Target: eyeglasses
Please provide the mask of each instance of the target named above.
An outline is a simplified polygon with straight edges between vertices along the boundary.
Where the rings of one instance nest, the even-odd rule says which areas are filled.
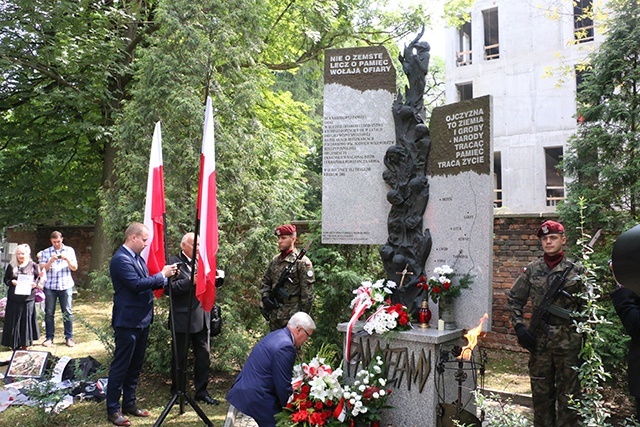
[[[310,335],[306,330],[306,329],[301,327],[301,328],[307,336],[307,338],[310,338],[311,337],[311,333]]]

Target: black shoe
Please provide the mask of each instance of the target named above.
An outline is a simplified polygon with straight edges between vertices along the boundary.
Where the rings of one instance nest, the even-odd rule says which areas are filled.
[[[211,396],[207,394],[208,395],[196,396],[195,399],[196,401],[203,402],[209,405],[219,405],[220,401],[211,397]]]

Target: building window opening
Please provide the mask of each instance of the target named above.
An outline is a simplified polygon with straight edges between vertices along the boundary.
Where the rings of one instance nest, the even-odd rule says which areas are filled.
[[[494,8],[482,11],[484,23],[484,56],[486,60],[493,60],[499,58],[499,38],[498,15],[498,8]]]
[[[457,66],[464,66],[472,64],[472,43],[471,22],[465,22],[462,26],[458,31],[458,45],[457,60],[456,62]]]
[[[594,40],[593,2],[593,0],[574,0],[574,37],[577,43],[582,43],[589,42]]]
[[[501,152],[494,152],[494,175],[493,173],[494,181],[494,202],[493,204],[494,208],[499,208],[503,207],[502,183],[501,162]]]
[[[473,99],[473,84],[471,83],[465,83],[461,84],[456,84],[457,91],[458,95],[458,99],[459,101],[463,101]]]
[[[579,110],[585,106],[580,100],[581,99],[580,94],[584,89],[583,84],[586,75],[589,71],[583,68],[575,67],[576,96],[576,119],[578,123],[584,122],[584,116],[580,115]]]
[[[565,194],[563,177],[559,171],[558,166],[562,159],[563,151],[562,147],[545,147],[546,181],[546,206],[557,206],[558,202],[564,200],[564,194]]]

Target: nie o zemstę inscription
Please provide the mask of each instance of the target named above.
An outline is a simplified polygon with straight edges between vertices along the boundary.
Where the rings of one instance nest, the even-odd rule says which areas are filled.
[[[373,53],[358,53],[341,55],[337,54],[329,56],[329,71],[330,75],[341,75],[350,74],[355,75],[373,73],[388,73],[391,69],[390,59],[384,56],[384,52],[375,52]]]
[[[386,239],[386,218],[389,208],[385,195],[387,190],[381,177],[385,169],[383,161],[387,148],[395,143],[394,125],[391,110],[395,93],[395,73],[390,56],[384,47],[374,46],[363,48],[333,49],[325,51],[324,121],[323,126],[323,184],[322,243],[357,244],[382,244]]]

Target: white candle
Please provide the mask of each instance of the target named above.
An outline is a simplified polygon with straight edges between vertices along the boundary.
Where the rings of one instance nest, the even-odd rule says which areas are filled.
[[[443,331],[445,328],[445,324],[444,320],[440,319],[438,321],[438,329],[439,331]]]

